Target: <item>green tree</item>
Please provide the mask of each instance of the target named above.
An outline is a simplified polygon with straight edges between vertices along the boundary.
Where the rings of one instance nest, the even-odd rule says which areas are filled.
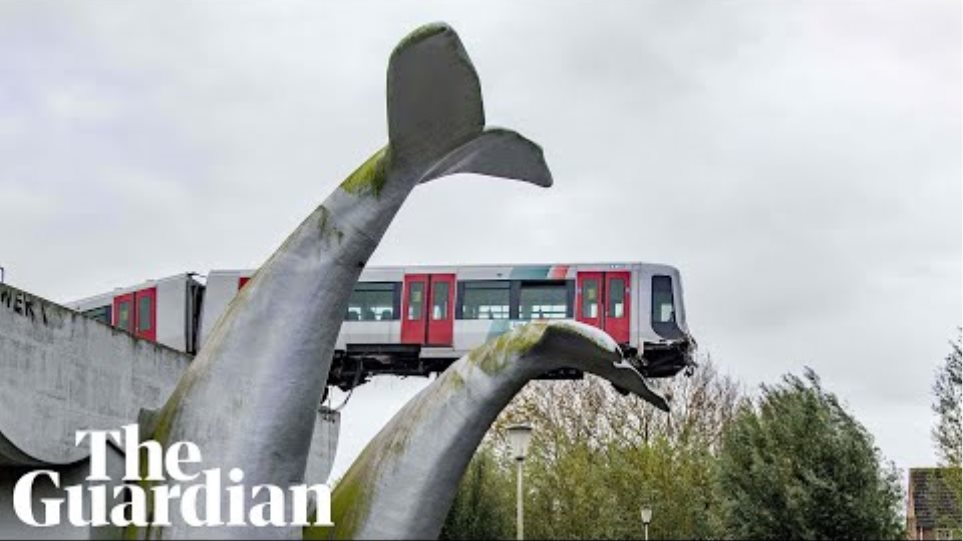
[[[933,388],[935,399],[932,408],[938,416],[938,423],[933,432],[933,437],[942,462],[947,466],[960,466],[963,446],[961,442],[961,376],[961,340],[959,334],[956,341],[951,343],[952,350],[947,356],[939,370]]]
[[[514,516],[513,483],[509,471],[499,465],[492,448],[489,444],[483,444],[475,454],[465,473],[441,533],[440,539],[507,539],[514,535]]]
[[[950,342],[951,350],[938,372],[933,388],[934,397],[933,410],[938,415],[938,422],[933,431],[933,436],[943,468],[934,472],[937,477],[932,483],[945,483],[948,488],[944,490],[934,490],[933,494],[945,494],[956,500],[952,506],[953,512],[945,513],[939,517],[939,527],[953,531],[954,538],[959,538],[961,527],[959,518],[960,496],[963,489],[963,476],[961,472],[961,456],[963,449],[961,442],[961,381],[961,338],[959,333],[955,342]],[[943,505],[936,503],[929,506],[943,510]]]
[[[722,500],[722,519],[729,536],[748,539],[791,538],[816,539],[892,539],[902,536],[902,495],[899,475],[892,465],[884,467],[879,452],[865,428],[847,412],[834,395],[823,389],[815,373],[807,368],[804,379],[787,374],[777,386],[763,386],[761,397],[754,403],[743,406],[725,435],[719,459],[718,486]]]
[[[663,539],[716,537],[717,531],[711,510],[715,508],[713,486],[715,451],[728,420],[733,416],[741,396],[734,381],[720,374],[707,356],[693,376],[653,381],[664,395],[671,396],[672,412],[666,415],[639,398],[619,395],[606,381],[587,376],[582,382],[538,382],[528,388],[505,412],[495,428],[526,419],[535,426],[531,455],[526,464],[528,499],[532,524],[525,529],[534,538],[641,538],[640,506],[646,504],[654,508],[650,537]]]
[[[479,477],[474,462],[463,478],[455,504],[447,519],[445,534],[450,538],[469,538],[476,535],[472,525],[487,521],[509,525],[504,535],[492,532],[491,537],[513,538],[515,529],[515,471],[505,438],[504,428],[519,421],[531,422],[535,429],[525,468],[525,508],[526,538],[640,539],[642,532],[639,507],[647,503],[655,510],[649,536],[662,539],[719,537],[720,531],[713,510],[718,507],[714,487],[716,452],[725,426],[737,410],[740,394],[734,381],[719,374],[707,358],[692,377],[660,381],[660,392],[672,396],[672,414],[665,414],[640,399],[620,395],[605,381],[588,375],[583,381],[542,381],[530,383],[497,420],[475,460],[493,453],[492,459],[484,458],[486,473]],[[479,516],[492,514],[482,506],[500,511],[500,518],[482,520]],[[484,504],[473,493],[489,499]],[[478,482],[490,485],[479,491]]]

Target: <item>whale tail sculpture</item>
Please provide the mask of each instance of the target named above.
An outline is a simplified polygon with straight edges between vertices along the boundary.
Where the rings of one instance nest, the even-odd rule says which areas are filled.
[[[456,33],[448,25],[437,23],[421,27],[402,40],[391,55],[387,76],[388,144],[355,170],[284,242],[233,299],[161,411],[143,415],[145,435],[163,444],[190,440],[202,449],[205,468],[241,469],[246,485],[271,484],[282,487],[302,482],[314,424],[314,414],[326,383],[335,343],[354,283],[400,207],[417,184],[455,173],[474,173],[520,180],[547,187],[553,182],[540,148],[514,131],[486,128],[478,76]],[[275,537],[286,533],[256,528],[197,529],[186,524],[181,517],[172,517],[173,525],[146,534],[163,537]]]
[[[426,171],[419,181],[424,182],[455,173],[473,173],[526,181],[545,187],[551,186],[552,178],[539,147],[515,132],[503,129],[485,129],[485,117],[479,78],[462,44],[453,29],[443,22],[423,26],[402,40],[391,55],[387,77],[388,128],[391,159],[401,164],[422,165]]]
[[[483,345],[457,361],[401,409],[365,448],[335,488],[332,497],[332,527],[310,527],[305,529],[305,537],[311,539],[428,539],[437,538],[464,471],[487,430],[498,415],[527,382],[549,371],[563,367],[580,369],[606,379],[621,389],[639,396],[663,410],[668,410],[667,401],[649,388],[644,377],[624,358],[618,346],[608,334],[591,326],[568,320],[531,322]]]

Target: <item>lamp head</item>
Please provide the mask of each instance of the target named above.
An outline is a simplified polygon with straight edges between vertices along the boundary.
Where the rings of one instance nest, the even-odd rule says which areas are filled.
[[[641,518],[643,523],[647,525],[651,522],[652,514],[652,509],[646,505],[641,508]]]
[[[517,424],[507,428],[509,442],[512,450],[513,455],[516,460],[523,460],[526,456],[529,444],[531,438],[532,428],[529,424]]]

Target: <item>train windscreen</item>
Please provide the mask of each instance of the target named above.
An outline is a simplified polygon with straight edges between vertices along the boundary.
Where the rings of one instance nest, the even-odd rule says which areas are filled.
[[[667,323],[674,322],[675,318],[674,313],[674,304],[671,277],[663,275],[657,275],[652,277],[652,311],[651,318],[653,323]]]

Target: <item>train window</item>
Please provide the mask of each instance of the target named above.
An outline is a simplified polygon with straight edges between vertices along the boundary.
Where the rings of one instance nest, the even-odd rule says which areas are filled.
[[[424,282],[410,282],[407,320],[420,320],[422,317],[422,306],[424,303]]]
[[[151,329],[151,309],[152,301],[151,297],[145,295],[138,298],[137,329],[139,331],[146,331]]]
[[[597,279],[586,279],[583,281],[582,300],[582,318],[595,318],[599,317],[598,311],[599,297],[599,285]]]
[[[520,287],[519,298],[519,317],[526,320],[539,319],[554,319],[567,317],[568,286],[564,281],[556,283],[540,283],[528,284],[523,282]]]
[[[671,277],[663,275],[656,275],[652,277],[652,311],[651,318],[653,323],[666,323],[675,321],[674,306]]]
[[[625,307],[625,282],[623,278],[611,278],[609,283],[608,302],[608,311],[607,316],[613,318],[619,318],[624,317]]]
[[[357,283],[350,297],[346,315],[346,321],[382,321],[395,319],[395,283],[389,282],[385,283]]]
[[[510,281],[466,281],[464,285],[464,290],[461,301],[462,313],[462,319],[508,319],[510,302]]]
[[[109,325],[111,321],[111,307],[110,305],[87,310],[81,313],[85,316]]]
[[[117,324],[116,326],[121,329],[130,330],[131,326],[131,312],[130,301],[123,301],[118,304]]]
[[[432,283],[432,320],[444,320],[448,319],[449,294],[449,283],[442,281]]]

